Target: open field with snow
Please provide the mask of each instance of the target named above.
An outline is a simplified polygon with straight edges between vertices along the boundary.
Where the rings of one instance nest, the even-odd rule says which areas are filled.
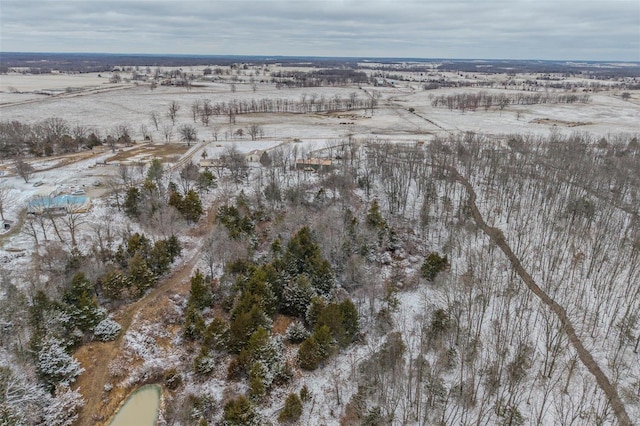
[[[190,109],[194,102],[208,100],[214,103],[258,100],[266,98],[298,101],[304,97],[347,98],[353,94],[364,100],[374,91],[380,93],[379,107],[373,112],[354,111],[350,120],[324,114],[283,116],[279,114],[238,114],[236,124],[229,124],[227,118],[214,116],[207,127],[196,121],[199,139],[212,140],[211,131],[214,127],[221,137],[249,124],[258,124],[264,127],[264,138],[335,138],[350,134],[360,136],[395,137],[423,139],[430,135],[453,131],[469,131],[493,134],[523,133],[546,134],[553,128],[563,132],[579,131],[602,135],[612,132],[638,132],[640,128],[640,102],[637,95],[626,101],[621,99],[619,90],[607,90],[606,86],[596,93],[589,93],[590,102],[586,104],[534,105],[509,105],[503,111],[497,108],[463,112],[431,107],[433,96],[480,92],[516,94],[524,92],[510,88],[446,88],[434,90],[421,90],[422,83],[397,81],[394,87],[317,87],[276,89],[273,84],[256,82],[255,88],[245,80],[196,83],[189,91],[182,87],[159,86],[152,91],[146,83],[109,84],[107,78],[79,75],[38,76],[4,75],[0,77],[0,108],[2,119],[33,123],[48,117],[60,117],[73,124],[82,124],[105,134],[118,125],[128,125],[135,140],[142,140],[140,126],[145,125],[154,141],[164,141],[164,137],[150,121],[150,113],[156,112],[160,119],[159,128],[167,123],[167,106],[174,101],[179,104],[176,125],[193,122]],[[105,92],[62,93],[58,95],[33,99],[34,93],[59,88],[83,89],[99,87]],[[537,89],[545,93],[564,93],[565,89]],[[458,76],[444,73],[439,78],[453,79]],[[9,87],[14,87],[24,93],[10,93]],[[408,108],[414,108],[415,114],[408,114]],[[230,88],[232,84],[236,87],[233,93]]]

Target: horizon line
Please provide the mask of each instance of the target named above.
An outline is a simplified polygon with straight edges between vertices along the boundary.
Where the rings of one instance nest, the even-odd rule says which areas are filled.
[[[0,51],[0,64],[2,55],[7,54],[50,55],[92,55],[109,56],[138,57],[171,57],[194,58],[248,58],[265,60],[276,59],[302,59],[325,60],[359,60],[414,61],[418,62],[431,61],[498,61],[521,62],[558,62],[569,63],[573,62],[590,63],[628,63],[640,66],[640,60],[600,60],[592,59],[588,60],[584,59],[539,59],[531,58],[527,59],[505,58],[478,58],[430,57],[399,57],[377,56],[335,56],[313,55],[261,55],[239,54],[208,54],[186,53],[125,53],[103,52],[86,52],[52,51],[47,52],[39,51]]]

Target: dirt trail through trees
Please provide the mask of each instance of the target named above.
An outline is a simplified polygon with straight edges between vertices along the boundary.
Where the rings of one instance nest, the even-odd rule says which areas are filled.
[[[610,381],[581,341],[564,308],[556,302],[539,287],[523,266],[508,244],[502,231],[498,228],[488,226],[484,220],[476,204],[476,194],[470,182],[465,178],[452,166],[444,166],[453,174],[455,179],[465,187],[469,195],[468,204],[476,223],[505,254],[516,272],[531,291],[557,315],[572,345],[577,352],[582,363],[595,378],[599,386],[607,397],[620,425],[627,426],[633,425],[623,403],[619,397],[617,389]]]
[[[86,403],[79,416],[78,425],[93,425],[106,423],[126,397],[130,389],[119,392],[111,391],[108,399],[104,399],[104,386],[112,381],[109,365],[124,351],[124,336],[134,321],[153,321],[158,319],[157,314],[158,307],[162,305],[162,300],[167,298],[176,293],[182,293],[186,294],[189,290],[189,278],[196,264],[200,258],[201,248],[200,245],[186,262],[140,300],[124,306],[115,314],[115,318],[121,325],[122,329],[117,339],[110,342],[92,342],[83,346],[74,354],[86,370],[78,379],[76,386],[80,393],[85,397]],[[215,203],[210,209],[208,214],[192,232],[198,235],[205,235],[211,228],[215,220],[216,207]]]
[[[82,346],[75,355],[82,363],[86,371],[78,378],[77,387],[86,400],[86,404],[81,413],[78,421],[78,425],[94,425],[108,420],[113,411],[125,398],[126,394],[119,395],[112,392],[109,400],[103,400],[104,386],[112,381],[109,366],[124,350],[124,336],[138,313],[142,314],[135,320],[153,320],[153,307],[161,305],[160,300],[176,292],[176,287],[187,281],[195,264],[199,258],[199,250],[193,257],[170,277],[166,278],[162,284],[154,289],[143,298],[131,304],[124,306],[115,316],[116,320],[121,324],[122,328],[118,338],[111,342],[93,342]],[[152,308],[145,310],[148,315],[143,315],[142,312],[145,307]]]

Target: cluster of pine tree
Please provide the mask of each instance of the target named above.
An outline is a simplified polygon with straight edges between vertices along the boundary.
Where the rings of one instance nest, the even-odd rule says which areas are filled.
[[[52,299],[40,290],[33,299],[33,303],[29,308],[29,321],[32,331],[29,348],[34,359],[39,379],[49,391],[53,392],[59,384],[69,385],[82,371],[78,361],[71,356],[71,351],[85,340],[93,336],[94,331],[100,323],[106,319],[106,310],[100,307],[94,286],[81,271],[76,274],[66,287],[61,300]]]
[[[115,338],[120,330],[120,325],[108,317],[106,309],[100,306],[100,300],[119,300],[137,298],[155,283],[158,277],[168,271],[170,265],[181,252],[180,243],[175,236],[152,243],[146,236],[137,233],[132,235],[120,245],[116,251],[109,256],[116,264],[116,268],[109,271],[93,283],[83,272],[76,273],[67,285],[63,286],[62,297],[53,297],[42,291],[37,292],[29,309],[29,323],[31,330],[29,348],[35,364],[37,376],[46,389],[53,393],[59,386],[69,386],[82,371],[79,362],[70,355],[74,349],[84,342],[92,339],[107,340]],[[72,263],[68,268],[75,269]]]
[[[184,338],[199,345],[199,353],[194,362],[194,369],[197,374],[207,375],[217,368],[222,355],[234,355],[226,370],[229,380],[248,380],[248,403],[261,401],[273,387],[288,382],[292,376],[292,367],[284,360],[284,337],[272,332],[273,318],[278,314],[294,317],[293,325],[286,333],[291,343],[300,343],[297,360],[300,368],[315,369],[340,348],[347,346],[356,340],[359,332],[357,309],[350,299],[338,300],[335,296],[335,277],[331,265],[323,256],[310,228],[302,227],[284,247],[278,239],[272,245],[271,261],[262,263],[241,259],[227,264],[222,281],[231,283],[226,289],[214,282],[207,282],[200,270],[191,278],[191,290],[186,312],[183,332]],[[248,217],[235,207],[219,211],[219,220],[229,228],[238,230],[238,235],[243,234],[243,218]],[[237,406],[245,404],[245,400],[236,400],[225,409],[225,416],[238,417]],[[206,319],[215,302],[227,310],[227,314]],[[248,415],[249,411],[242,409],[241,415]],[[292,411],[294,417],[298,410],[294,407]]]
[[[169,189],[170,191],[169,196],[168,205],[172,206],[178,210],[185,220],[190,223],[196,223],[203,213],[202,203],[198,194],[194,189],[189,189],[183,196],[179,191],[175,185],[170,185]]]
[[[232,205],[230,206],[224,205],[219,208],[216,216],[218,221],[223,224],[229,233],[230,238],[235,239],[240,239],[250,237],[253,233],[255,229],[255,222],[250,210],[245,203],[238,202],[238,206]]]
[[[181,253],[182,248],[176,236],[172,236],[166,239],[157,240],[154,244],[143,234],[135,233],[119,246],[114,256],[117,267],[104,275],[98,281],[98,285],[104,297],[114,300],[136,299],[142,296],[146,290],[152,287],[160,276],[167,272],[171,264]]]
[[[198,192],[207,191],[217,185],[215,177],[210,171],[199,172],[195,164],[189,163],[182,169],[179,175],[181,182],[181,190],[176,183],[170,181],[166,188],[163,183],[165,173],[163,164],[157,159],[153,159],[141,185],[131,185],[126,192],[123,206],[125,214],[131,218],[151,217],[167,205],[176,209],[188,223],[196,223],[202,215],[204,210]]]

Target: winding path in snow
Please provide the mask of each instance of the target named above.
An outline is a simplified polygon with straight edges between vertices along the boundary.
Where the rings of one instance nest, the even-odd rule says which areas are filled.
[[[599,386],[609,400],[619,424],[623,426],[632,426],[633,424],[620,398],[616,387],[611,383],[609,379],[599,366],[591,354],[586,348],[578,336],[575,329],[564,308],[543,291],[522,265],[519,259],[508,244],[502,231],[498,228],[489,226],[484,220],[476,204],[476,194],[470,182],[459,173],[455,167],[445,165],[445,168],[453,174],[456,181],[462,184],[466,189],[469,195],[468,204],[475,222],[483,231],[502,251],[506,255],[517,274],[532,292],[546,305],[553,311],[560,321],[572,345],[577,352],[582,363],[595,378]]]

